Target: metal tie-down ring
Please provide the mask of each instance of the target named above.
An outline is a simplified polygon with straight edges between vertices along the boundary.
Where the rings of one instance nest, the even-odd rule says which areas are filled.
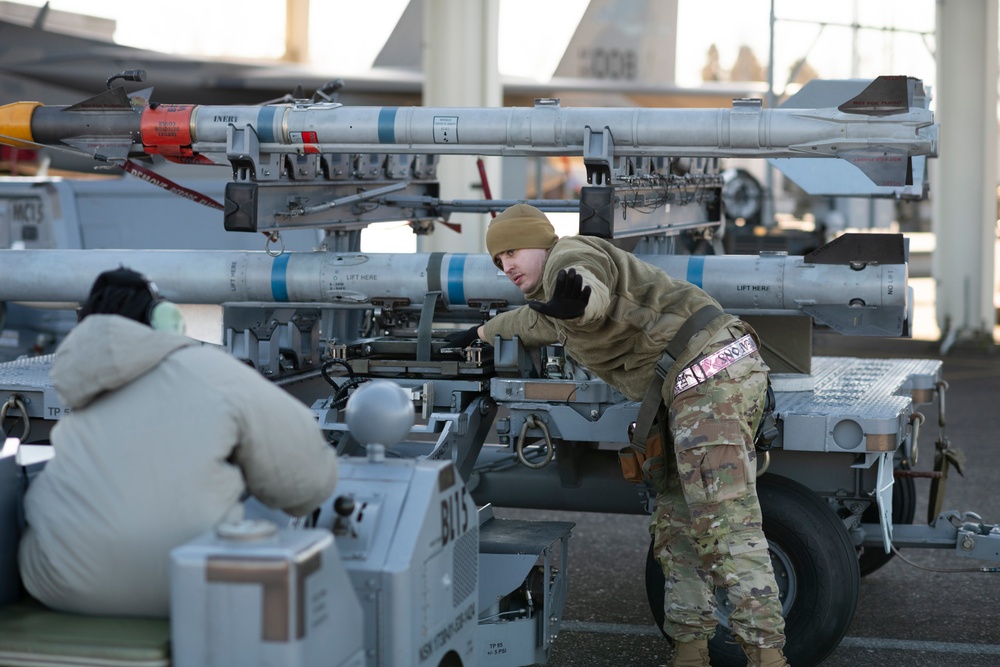
[[[10,395],[6,402],[0,408],[0,425],[6,419],[8,411],[12,408],[20,411],[20,416],[24,423],[24,430],[20,438],[21,442],[27,441],[30,431],[30,420],[22,396],[19,394],[15,393]]]
[[[549,432],[545,424],[536,414],[533,413],[528,415],[523,424],[515,446],[515,453],[519,462],[527,467],[535,469],[539,469],[544,467],[550,463],[554,454],[554,449]],[[546,448],[546,453],[544,459],[540,462],[536,463],[528,461],[524,455],[524,444],[526,433],[529,428],[538,428],[543,432]]]

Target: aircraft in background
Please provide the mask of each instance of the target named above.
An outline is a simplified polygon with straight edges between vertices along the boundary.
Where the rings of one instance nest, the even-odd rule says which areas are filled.
[[[334,95],[341,104],[364,106],[420,106],[424,79],[420,48],[424,11],[424,0],[410,0],[369,72],[362,75],[345,75],[300,63],[188,57],[116,44],[112,39],[114,21],[6,2],[0,20],[0,104],[30,100],[49,105],[74,104],[110,86],[109,78],[124,70],[144,70],[145,84],[128,84],[130,94],[143,86],[150,86],[149,101],[215,105],[258,104],[290,97],[307,98],[338,79],[343,83]],[[677,1],[591,0],[551,81],[544,82],[501,76],[504,106],[533,106],[535,98],[559,98],[568,106],[728,107],[736,97],[764,96],[764,83],[713,83],[696,89],[674,86],[674,50],[663,45],[675,43]],[[42,150],[51,168],[87,172],[94,167],[90,159]],[[17,170],[17,156],[7,151],[0,159]],[[20,173],[30,173],[22,151]]]
[[[28,9],[36,12],[31,20],[0,19],[0,103],[32,99],[47,104],[72,104],[101,90],[110,76],[123,70],[144,69],[148,84],[156,89],[154,101],[202,104],[249,104],[275,100],[302,88],[307,96],[336,78],[344,81],[338,100],[351,105],[419,105],[423,80],[420,47],[424,9],[424,0],[411,0],[369,72],[363,75],[347,75],[298,63],[210,58],[192,58],[116,44],[111,39],[71,34],[49,26],[50,17],[65,13],[22,6],[22,17]],[[674,51],[665,45],[675,43],[677,1],[592,0],[586,11],[551,81],[541,83],[503,76],[504,106],[531,104],[534,97],[558,97],[562,94],[600,95],[600,106],[729,106],[732,97],[763,96],[763,82],[713,85],[696,88],[674,86]]]

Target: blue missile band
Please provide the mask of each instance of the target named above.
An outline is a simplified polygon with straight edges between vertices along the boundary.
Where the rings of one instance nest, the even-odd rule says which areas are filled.
[[[274,131],[274,118],[277,108],[272,106],[263,106],[258,113],[257,126],[256,131],[260,143],[275,143]]]
[[[275,258],[272,265],[271,279],[272,295],[275,301],[281,302],[285,302],[289,301],[287,286],[287,268],[290,258],[289,254],[285,253]]]
[[[464,290],[464,276],[467,254],[461,253],[450,254],[447,272],[447,278],[446,291],[448,298],[448,303],[452,305],[465,305],[466,302]]]
[[[686,280],[698,287],[703,287],[703,280],[705,256],[691,256],[688,261]]]
[[[394,107],[382,107],[379,111],[377,130],[379,142],[390,144],[396,143],[394,127],[396,115],[398,108]]]

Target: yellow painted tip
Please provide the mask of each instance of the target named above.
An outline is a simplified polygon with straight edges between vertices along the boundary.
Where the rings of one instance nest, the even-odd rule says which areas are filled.
[[[31,120],[34,109],[42,104],[38,102],[18,102],[0,106],[0,144],[6,145],[18,148],[37,148],[36,144],[27,142],[33,142],[33,136],[31,132]]]

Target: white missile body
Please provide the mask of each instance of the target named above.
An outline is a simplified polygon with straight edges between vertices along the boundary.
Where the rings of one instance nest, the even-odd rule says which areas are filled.
[[[316,153],[375,152],[506,155],[581,154],[588,148],[588,138],[609,128],[616,155],[659,156],[782,157],[822,156],[831,158],[851,149],[869,149],[875,146],[897,147],[909,155],[930,153],[932,141],[916,132],[934,122],[930,110],[914,108],[892,116],[874,117],[845,113],[835,109],[764,109],[752,104],[729,109],[563,108],[556,104],[503,108],[353,107],[325,104],[260,107],[196,107],[191,118],[194,150],[201,153],[225,152],[230,128],[252,127],[256,130],[262,152],[309,152]]]
[[[166,298],[181,303],[208,304],[239,303],[311,303],[336,307],[372,307],[388,303],[397,308],[420,307],[430,293],[439,293],[439,304],[453,311],[479,310],[483,307],[514,307],[526,303],[522,294],[485,254],[441,253],[386,254],[313,252],[287,252],[276,257],[264,252],[100,250],[17,250],[0,252],[6,280],[0,282],[0,301],[49,302],[82,302],[98,273],[123,264],[152,278]],[[867,327],[875,327],[880,335],[901,335],[908,312],[907,264],[808,264],[803,257],[765,254],[758,256],[701,256],[645,255],[643,260],[707,290],[726,310],[738,314],[809,314],[837,328],[865,336]]]
[[[581,157],[608,170],[618,157],[734,157],[757,158],[840,157],[854,164],[878,185],[903,185],[912,178],[911,157],[936,154],[936,128],[919,80],[900,76],[881,76],[853,98],[824,107],[763,109],[760,99],[737,99],[731,109],[589,108],[562,108],[557,100],[538,100],[534,107],[481,108],[383,107],[351,107],[332,102],[315,103],[305,101],[257,106],[229,106],[158,104],[134,108],[122,89],[114,89],[69,107],[47,107],[31,101],[0,106],[0,143],[23,147],[66,144],[105,160],[124,162],[128,156],[161,155],[168,159],[193,163],[210,162],[240,166],[253,164],[253,179],[266,181],[281,178],[284,167],[268,156],[370,154],[561,155]]]

